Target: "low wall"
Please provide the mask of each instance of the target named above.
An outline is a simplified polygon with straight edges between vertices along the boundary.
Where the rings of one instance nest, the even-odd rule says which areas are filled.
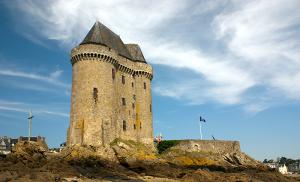
[[[171,148],[174,149],[178,149],[189,152],[196,152],[221,153],[225,153],[240,152],[240,143],[237,141],[232,141],[212,140],[182,140],[175,146]]]

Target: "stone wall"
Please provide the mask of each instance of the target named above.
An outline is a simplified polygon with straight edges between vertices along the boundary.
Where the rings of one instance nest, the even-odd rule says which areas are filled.
[[[189,152],[200,152],[217,153],[222,154],[220,153],[225,153],[240,152],[240,143],[237,141],[231,141],[213,140],[181,140],[183,141],[179,141],[179,143],[175,146],[171,148],[174,149],[178,149]]]
[[[138,141],[152,145],[153,141],[152,111],[150,109],[152,100],[151,97],[151,90],[152,68],[149,64],[139,62],[135,62],[119,55],[116,51],[107,47],[101,45],[85,44],[74,48],[71,53],[71,60],[73,68],[71,105],[70,126],[68,130],[67,145],[82,144],[98,146],[106,146],[116,138]],[[126,129],[123,128],[123,123],[126,123]],[[122,101],[123,97],[125,100],[125,106]],[[115,77],[112,76],[112,72],[115,72]],[[125,83],[122,82],[122,76],[125,80]]]

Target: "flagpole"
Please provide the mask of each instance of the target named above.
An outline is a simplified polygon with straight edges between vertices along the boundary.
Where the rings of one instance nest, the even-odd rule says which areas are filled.
[[[28,125],[29,129],[28,127],[29,131],[28,136],[28,141],[30,141],[31,137],[32,130],[31,132],[32,128],[32,119],[34,116],[32,114],[32,110],[30,109],[28,120],[29,122],[29,127]]]
[[[29,115],[29,119],[28,117],[29,123],[29,128],[28,141],[30,141],[31,136],[31,132],[32,118],[32,112],[30,109]]]
[[[201,141],[202,139],[202,126],[201,121],[199,121],[200,133]]]

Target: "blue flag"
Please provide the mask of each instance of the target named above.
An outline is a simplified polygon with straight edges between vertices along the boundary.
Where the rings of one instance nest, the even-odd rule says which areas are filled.
[[[206,122],[206,120],[200,116],[200,121]]]

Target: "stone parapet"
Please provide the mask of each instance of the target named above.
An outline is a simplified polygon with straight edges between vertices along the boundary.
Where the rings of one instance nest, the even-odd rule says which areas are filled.
[[[174,149],[178,149],[189,152],[199,152],[216,153],[220,154],[223,153],[227,153],[240,152],[240,145],[239,141],[233,141],[213,140],[182,140],[175,146],[171,148]]]

